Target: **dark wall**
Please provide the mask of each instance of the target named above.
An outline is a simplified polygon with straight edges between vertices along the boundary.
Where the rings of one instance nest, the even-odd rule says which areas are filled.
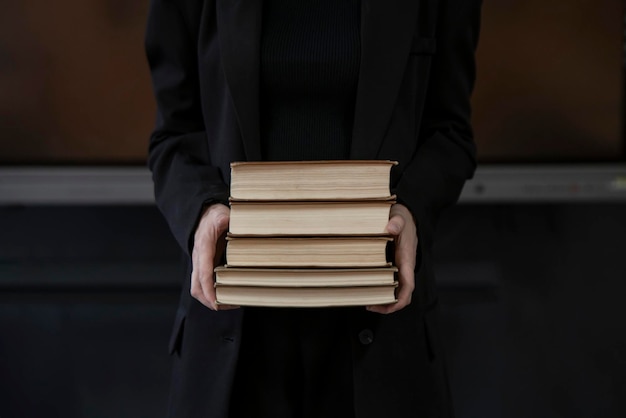
[[[154,207],[16,207],[0,209],[0,358],[0,418],[72,417],[133,418],[165,416],[170,370],[167,344],[178,298],[178,286],[181,273],[178,267],[179,253],[162,218]]]
[[[577,418],[626,416],[626,306],[623,301],[626,290],[626,205],[607,204],[464,206],[454,208],[441,224],[437,249],[442,301],[442,326],[446,342],[457,409],[460,417],[558,417]]]
[[[626,305],[622,302],[626,288],[626,204],[540,204],[534,205],[463,205],[450,210],[442,220],[437,243],[437,260],[441,305],[441,322],[458,418],[525,417],[609,418],[626,416],[626,322]],[[0,215],[0,417],[163,417],[166,408],[170,365],[166,347],[178,296],[180,253],[155,207],[2,207]]]

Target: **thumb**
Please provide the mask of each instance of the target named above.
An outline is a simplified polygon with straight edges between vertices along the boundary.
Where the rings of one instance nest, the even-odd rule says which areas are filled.
[[[230,220],[229,214],[220,214],[215,220],[215,227],[217,234],[217,238],[219,237],[228,230],[229,224],[229,218]]]
[[[399,235],[404,228],[405,224],[404,219],[400,216],[395,216],[391,217],[387,225],[386,230],[388,234],[396,236]]]

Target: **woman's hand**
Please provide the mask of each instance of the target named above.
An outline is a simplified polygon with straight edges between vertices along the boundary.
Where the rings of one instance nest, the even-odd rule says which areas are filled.
[[[418,241],[416,227],[414,219],[407,207],[401,204],[394,204],[391,209],[390,214],[390,218],[385,231],[394,237],[395,245],[395,263],[398,269],[399,284],[397,294],[397,302],[386,305],[376,305],[366,307],[370,311],[385,314],[393,313],[402,309],[411,303],[412,293],[415,287],[414,269],[415,271],[417,249]]]
[[[206,208],[202,215],[195,232],[192,256],[191,295],[204,305],[213,310],[218,310],[214,282],[214,268],[221,258],[226,246],[225,236],[228,230],[230,215],[230,209],[223,204],[215,203]],[[220,310],[237,308],[236,306],[224,305],[219,305]]]

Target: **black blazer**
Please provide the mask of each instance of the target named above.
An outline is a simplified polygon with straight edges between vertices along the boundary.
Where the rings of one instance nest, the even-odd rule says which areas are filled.
[[[474,82],[474,51],[477,43],[481,0],[361,0],[361,59],[350,158],[355,159],[387,159],[400,161],[392,175],[392,190],[412,212],[418,227],[419,243],[416,287],[411,306],[387,317],[364,311],[353,318],[355,361],[355,397],[358,417],[413,416],[417,410],[429,416],[447,416],[449,404],[437,336],[431,312],[436,304],[431,259],[434,225],[441,210],[457,200],[465,180],[471,176],[475,167],[475,151],[470,123],[470,97]],[[146,35],[146,46],[158,108],[156,126],[150,140],[149,166],[153,174],[156,201],[185,254],[187,269],[170,349],[176,355],[171,416],[197,416],[226,417],[228,398],[238,351],[241,319],[246,309],[212,313],[189,296],[190,255],[194,231],[203,205],[213,202],[228,202],[231,162],[261,159],[259,131],[259,57],[262,22],[262,0],[152,0]],[[374,331],[374,342],[364,346],[357,337],[363,328]]]

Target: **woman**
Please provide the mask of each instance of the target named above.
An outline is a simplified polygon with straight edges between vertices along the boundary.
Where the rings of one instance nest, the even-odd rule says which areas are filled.
[[[456,201],[465,180],[471,176],[475,167],[469,101],[474,79],[474,50],[477,42],[480,0],[153,0],[145,39],[158,107],[157,123],[150,142],[149,165],[153,174],[157,203],[185,254],[187,270],[170,346],[175,361],[169,415],[173,417],[382,417],[449,417],[452,411],[434,316],[437,303],[431,261],[433,229],[440,210]],[[229,162],[288,159],[387,159],[400,161],[392,176],[392,188],[400,203],[393,206],[387,231],[397,237],[395,260],[399,270],[398,302],[387,306],[341,309],[259,309],[216,306],[212,270],[220,258],[228,225]]]

